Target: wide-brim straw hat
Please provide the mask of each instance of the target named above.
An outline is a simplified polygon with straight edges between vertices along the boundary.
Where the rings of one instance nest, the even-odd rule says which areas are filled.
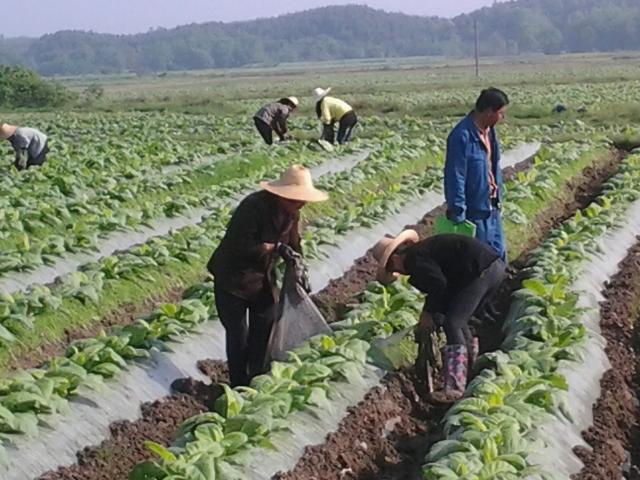
[[[419,234],[413,229],[407,229],[395,237],[388,235],[379,241],[373,248],[372,253],[378,264],[376,276],[377,281],[384,285],[389,285],[398,279],[400,275],[396,272],[391,272],[387,270],[387,264],[391,256],[396,250],[400,246],[406,243],[417,243],[419,240]]]
[[[299,102],[300,103],[298,98],[294,96],[288,96],[287,99],[288,100],[297,108],[299,106]]]
[[[329,94],[331,90],[331,87],[324,89],[323,89],[319,87],[313,90],[312,94],[316,103]]]
[[[16,126],[8,124],[4,123],[6,124],[0,124],[0,140],[5,140],[11,137],[15,132],[17,128]]]
[[[264,181],[259,184],[262,188],[280,197],[291,200],[309,202],[320,202],[328,199],[328,195],[326,192],[316,189],[313,184],[310,170],[300,165],[293,165],[282,174],[278,180],[268,182]]]

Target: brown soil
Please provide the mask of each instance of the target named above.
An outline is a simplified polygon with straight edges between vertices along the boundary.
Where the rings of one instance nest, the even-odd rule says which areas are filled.
[[[4,367],[7,372],[23,369],[38,368],[53,357],[63,356],[68,345],[76,340],[96,337],[102,331],[108,331],[114,327],[127,325],[132,323],[137,319],[152,312],[159,304],[180,302],[185,287],[174,287],[163,293],[150,297],[140,303],[128,303],[121,306],[91,324],[65,330],[65,336],[61,339],[45,343],[35,349],[19,353]]]
[[[79,452],[77,464],[69,467],[62,467],[55,471],[51,471],[38,478],[38,480],[126,480],[130,471],[139,463],[152,458],[151,454],[144,446],[145,441],[150,440],[168,446],[180,425],[189,418],[206,410],[195,398],[184,395],[176,395],[159,401],[142,405],[142,418],[134,422],[118,422],[111,425],[111,438],[105,441],[97,448],[87,448]]]
[[[388,374],[385,380],[385,387],[372,390],[363,402],[351,410],[351,414],[344,419],[338,431],[330,435],[326,444],[309,448],[294,470],[275,477],[282,479],[341,479],[346,478],[395,480],[418,478],[423,458],[430,444],[437,439],[437,425],[445,411],[424,402],[416,387],[417,383],[410,372]],[[146,416],[137,422],[127,423],[129,430],[115,430],[121,436],[114,436],[98,448],[88,449],[80,454],[78,464],[43,476],[40,480],[115,480],[124,479],[131,466],[150,457],[141,446],[143,441],[150,438],[164,444],[169,443],[180,422],[171,422],[173,428],[159,429],[153,422],[161,422],[163,418],[173,418],[174,401],[181,396],[173,396],[156,403],[170,409],[157,416]],[[353,302],[373,278],[374,265],[370,256],[365,255],[340,279],[332,281],[327,288],[316,296],[316,301],[332,320],[349,304]],[[591,199],[599,189],[599,185],[615,171],[616,161],[611,159],[612,169],[596,169],[570,188],[575,196]],[[187,381],[182,383],[186,392],[199,396],[195,409],[204,410],[212,401],[211,388],[197,382]],[[216,382],[225,380],[220,363],[202,362],[198,365]],[[432,229],[433,220],[443,211],[441,207],[426,215],[416,227],[422,235],[427,235]],[[566,208],[563,215],[555,216],[557,222],[566,217],[570,213]],[[551,228],[553,223],[549,222],[541,234]],[[154,435],[150,435],[143,425],[154,431]],[[185,418],[193,414],[192,410],[181,416]],[[510,293],[512,287],[503,294]]]
[[[306,448],[304,455],[293,470],[275,475],[273,480],[308,480],[313,479],[332,480],[355,479],[399,480],[420,479],[421,459],[426,453],[427,447],[432,441],[429,437],[431,418],[442,416],[444,412],[425,402],[417,391],[415,379],[403,373],[393,373],[386,377],[382,386],[372,389],[360,404],[350,409],[349,413],[336,432],[329,434],[325,444]]]
[[[447,409],[438,410],[432,405],[423,403],[414,388],[406,388],[410,384],[417,385],[416,381],[407,381],[412,372],[387,375],[384,383],[390,387],[386,393],[375,389],[344,419],[337,432],[330,434],[324,444],[307,448],[305,454],[291,471],[275,475],[274,480],[322,479],[395,480],[419,480],[425,454],[440,434],[438,425]],[[524,277],[520,272],[527,260],[529,251],[537,247],[550,231],[581,208],[585,207],[601,192],[602,184],[616,172],[622,155],[612,155],[601,158],[592,166],[587,168],[576,178],[568,182],[565,198],[553,204],[535,220],[539,235],[531,239],[528,248],[510,268],[508,277],[494,300],[498,322],[502,321],[508,310],[512,292],[519,288]],[[475,333],[480,337],[481,352],[496,350],[503,340],[496,332],[501,330],[495,325],[485,325]],[[432,231],[433,220],[443,212],[442,207],[426,216],[418,226],[421,234]],[[385,424],[391,417],[398,425],[390,432],[384,431]],[[342,292],[346,299],[340,308],[354,300]],[[361,439],[368,439],[366,450],[360,443]],[[346,287],[351,287],[355,282],[349,282]],[[436,382],[440,378],[436,372]],[[566,198],[573,199],[567,203]]]
[[[137,464],[152,458],[152,454],[145,448],[144,442],[150,440],[166,446],[170,445],[177,430],[187,419],[206,411],[210,410],[217,396],[213,392],[220,394],[221,389],[217,389],[215,384],[209,385],[189,379],[192,388],[189,394],[175,394],[155,402],[143,404],[141,418],[133,422],[126,421],[113,423],[110,427],[111,437],[99,446],[86,448],[78,453],[78,463],[68,467],[61,467],[55,471],[51,471],[38,478],[38,480],[127,480],[130,472]],[[198,363],[199,368],[215,382],[228,383],[228,371],[225,363],[218,361],[205,361]]]
[[[603,293],[606,299],[600,307],[602,335],[607,339],[606,351],[612,366],[605,374],[600,382],[602,393],[594,408],[594,425],[583,433],[583,437],[592,448],[575,447],[575,452],[585,464],[580,473],[573,476],[572,480],[592,480],[626,478],[640,480],[639,457],[640,450],[638,424],[640,417],[640,386],[638,375],[640,371],[640,359],[634,354],[640,343],[640,336],[633,326],[640,310],[640,242],[629,251],[627,256],[620,265],[620,271],[611,279]]]

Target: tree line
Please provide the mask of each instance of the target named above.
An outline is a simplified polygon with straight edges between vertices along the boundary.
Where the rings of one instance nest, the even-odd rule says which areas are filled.
[[[389,13],[363,6],[341,6],[325,7],[272,18],[241,22],[192,24],[170,29],[161,28],[137,35],[116,35],[77,31],[62,31],[35,39],[0,39],[0,63],[26,65],[44,75],[67,75],[131,71],[139,73],[212,68],[229,68],[250,65],[274,65],[285,62],[438,55],[460,57],[473,55],[474,21],[478,23],[482,56],[511,55],[537,52],[551,54],[570,52],[632,50],[640,47],[640,2],[636,0],[511,0],[450,19]]]

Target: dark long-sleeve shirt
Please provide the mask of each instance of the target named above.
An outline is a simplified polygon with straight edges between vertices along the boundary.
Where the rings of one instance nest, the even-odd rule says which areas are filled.
[[[277,299],[277,289],[275,271],[278,255],[275,251],[267,252],[262,244],[282,242],[301,253],[300,236],[298,230],[299,214],[292,215],[280,208],[277,196],[263,190],[249,195],[241,201],[228,224],[226,234],[210,259],[207,268],[214,276],[217,285],[232,294],[250,301],[256,299],[266,291],[270,291]]]
[[[253,116],[263,121],[269,125],[276,133],[280,137],[284,136],[287,132],[287,121],[292,109],[291,107],[282,103],[276,102],[264,106]]]
[[[426,308],[431,313],[445,313],[447,298],[466,286],[474,280],[499,257],[493,249],[478,240],[463,235],[449,234],[444,234],[431,237],[407,248],[404,263],[405,270],[409,276],[409,283],[422,292],[428,294]]]

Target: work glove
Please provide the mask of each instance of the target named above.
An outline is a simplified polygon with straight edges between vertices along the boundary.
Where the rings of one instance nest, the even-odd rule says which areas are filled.
[[[298,284],[308,293],[311,293],[311,288],[308,269],[306,263],[300,259],[297,263],[296,268],[296,275]]]
[[[301,259],[301,255],[293,249],[293,248],[286,244],[281,242],[276,242],[276,250],[279,256],[288,262],[297,261],[295,260]]]

